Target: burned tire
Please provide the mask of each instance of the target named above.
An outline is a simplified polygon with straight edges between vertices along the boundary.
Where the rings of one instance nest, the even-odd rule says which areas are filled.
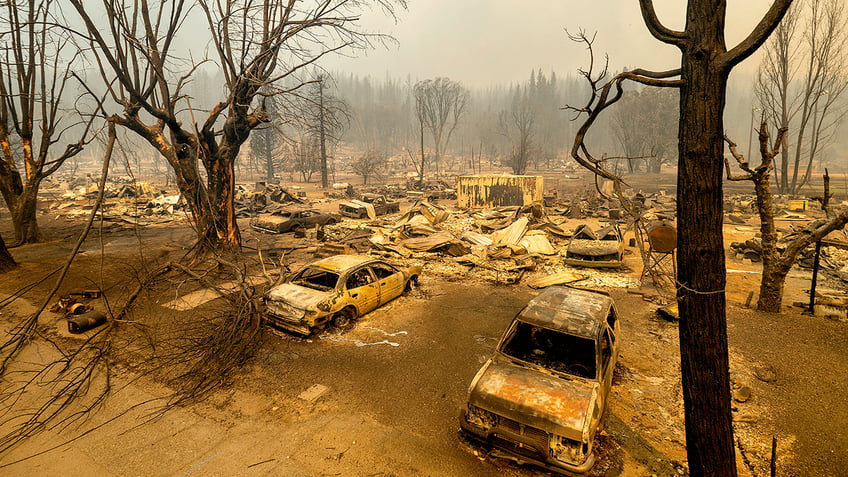
[[[334,315],[332,320],[333,326],[341,330],[349,329],[353,324],[356,318],[356,311],[352,307],[348,307],[341,310]]]

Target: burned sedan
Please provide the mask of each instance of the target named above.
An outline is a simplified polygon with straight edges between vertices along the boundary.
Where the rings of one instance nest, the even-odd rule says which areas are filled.
[[[292,231],[299,228],[309,228],[321,225],[334,224],[339,222],[341,218],[338,214],[326,213],[311,209],[293,209],[289,210],[282,210],[269,214],[264,214],[251,220],[250,225],[253,229],[263,232],[272,233],[283,233]]]
[[[622,235],[617,223],[594,231],[587,225],[583,224],[577,227],[567,247],[564,261],[567,265],[597,268],[617,268],[622,266],[624,250]]]
[[[287,330],[306,335],[311,334],[329,324],[342,328],[349,326],[355,319],[399,296],[416,282],[421,272],[421,266],[398,268],[381,260],[363,256],[337,255],[314,262],[289,277],[285,282],[270,289],[265,298],[265,318],[271,324]]]
[[[611,297],[602,292],[562,287],[548,287],[522,309],[507,328],[493,355],[476,374],[469,388],[467,403],[460,411],[461,430],[468,436],[504,451],[516,462],[536,464],[561,473],[580,474],[588,472],[594,464],[593,447],[594,438],[609,398],[613,371],[618,353],[616,338],[618,330],[617,314]]]

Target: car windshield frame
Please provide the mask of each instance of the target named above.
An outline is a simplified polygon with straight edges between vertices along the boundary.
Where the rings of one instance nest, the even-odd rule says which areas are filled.
[[[508,358],[517,360],[557,373],[573,377],[591,380],[598,380],[598,369],[596,343],[594,339],[575,335],[529,323],[515,319],[502,339],[498,346],[497,351]]]
[[[312,266],[308,266],[298,272],[290,279],[290,283],[312,289],[325,292],[335,290],[338,286],[341,276],[339,273],[327,270],[319,267]],[[328,285],[330,281],[334,282],[332,286]]]

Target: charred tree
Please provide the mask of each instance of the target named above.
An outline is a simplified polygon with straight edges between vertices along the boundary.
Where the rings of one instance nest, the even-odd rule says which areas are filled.
[[[0,236],[0,273],[8,271],[17,266],[17,264],[11,255],[6,246],[2,236]]]
[[[83,151],[94,115],[84,121],[75,113],[68,113],[63,107],[72,61],[64,57],[69,39],[66,32],[56,27],[47,27],[58,13],[56,5],[50,0],[20,3],[16,1],[3,2],[4,15],[0,15],[0,48],[5,54],[0,60],[0,192],[11,214],[17,244],[34,243],[42,239],[36,218],[38,193],[42,181],[55,172],[68,160]],[[65,150],[57,153],[53,147],[65,134],[80,137],[77,141],[66,145]]]
[[[785,128],[793,132],[784,136],[783,152],[774,172],[779,193],[796,195],[810,180],[814,161],[833,137],[846,110],[840,98],[848,86],[848,78],[843,74],[848,63],[848,21],[844,0],[812,0],[794,4],[764,49],[765,53],[759,69],[756,87],[757,98],[768,119],[779,128]]]
[[[758,311],[780,313],[786,277],[802,251],[811,244],[817,242],[833,231],[843,228],[848,221],[848,211],[844,211],[838,215],[810,222],[790,240],[781,252],[778,248],[778,236],[776,228],[773,200],[770,184],[770,172],[774,167],[774,159],[780,152],[787,129],[781,128],[773,145],[769,147],[769,135],[764,121],[758,132],[761,165],[752,169],[747,160],[738,151],[735,143],[727,137],[724,137],[738,166],[745,174],[738,176],[731,175],[729,161],[725,161],[728,179],[735,181],[750,180],[754,184],[757,208],[761,224],[761,230],[763,269],[757,307]],[[821,203],[827,214],[827,202],[829,191],[827,186]],[[825,184],[829,183],[826,175]]]
[[[423,180],[423,129],[428,129],[432,136],[434,148],[433,163],[436,172],[438,176],[440,157],[449,142],[454,131],[465,113],[470,93],[458,82],[442,77],[431,80],[418,81],[413,89],[416,101],[416,110],[422,132],[422,166],[420,170],[420,180]]]
[[[305,114],[306,122],[305,126],[308,133],[316,139],[320,162],[321,184],[324,189],[329,188],[329,153],[341,139],[343,133],[349,123],[350,116],[348,105],[330,93],[328,86],[328,76],[319,73],[311,86],[311,90],[305,99]]]
[[[367,185],[369,178],[380,175],[380,171],[385,167],[387,160],[386,155],[375,150],[370,150],[356,159],[352,165],[353,172],[359,175],[363,178],[363,185]]]
[[[360,31],[354,24],[361,9],[372,4],[392,14],[395,4],[405,5],[401,0],[322,0],[306,5],[291,1],[246,2],[238,0],[214,2],[199,0],[199,9],[208,24],[211,43],[224,77],[225,95],[199,119],[200,108],[193,108],[183,89],[200,63],[176,58],[173,51],[176,34],[192,10],[185,0],[157,3],[103,0],[96,10],[91,1],[71,0],[72,5],[83,21],[103,80],[120,111],[107,115],[110,120],[135,132],[158,150],[175,172],[177,185],[191,212],[200,243],[208,248],[240,248],[241,239],[234,208],[235,182],[235,161],[253,129],[269,120],[262,99],[271,96],[287,96],[307,84],[306,69],[326,55],[350,48],[365,48],[388,37]],[[97,23],[103,12],[110,22],[108,26]],[[187,71],[182,77],[172,78],[171,71]]]
[[[533,144],[534,130],[534,112],[531,106],[528,88],[523,89],[519,85],[514,93],[510,110],[500,112],[500,126],[502,133],[510,142],[511,150],[508,156],[508,164],[516,175],[521,175],[525,173],[529,164]]]
[[[266,103],[265,107],[269,121],[254,129],[251,133],[249,145],[249,149],[252,160],[260,165],[259,167],[264,170],[264,176],[267,182],[271,183],[275,181],[275,176],[281,166],[281,158],[282,150],[284,145],[285,137],[281,130],[281,126],[285,122],[279,113],[278,108],[274,105],[274,101]]]
[[[791,0],[776,0],[751,33],[738,45],[728,51],[724,37],[726,2],[722,0],[689,0],[684,31],[675,31],[664,26],[657,16],[651,0],[640,0],[642,16],[650,32],[657,40],[678,47],[681,52],[681,68],[661,73],[637,69],[619,74],[598,89],[598,78],[591,78],[591,68],[584,74],[592,85],[592,97],[587,106],[576,110],[588,114],[575,139],[571,154],[580,164],[598,174],[611,179],[617,189],[621,189],[621,179],[603,168],[603,160],[592,157],[584,141],[586,133],[602,111],[620,99],[623,93],[622,82],[628,79],[655,86],[680,88],[678,146],[677,216],[678,226],[678,286],[677,295],[680,318],[679,330],[688,463],[692,476],[737,476],[732,425],[725,301],[725,260],[722,229],[723,119],[728,76],[733,68],[759,48],[778,24],[791,4]]]

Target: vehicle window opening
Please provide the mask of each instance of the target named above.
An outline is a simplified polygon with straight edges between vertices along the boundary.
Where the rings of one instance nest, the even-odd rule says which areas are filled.
[[[610,310],[606,320],[608,324],[611,328],[614,328],[617,317],[616,318],[615,312],[613,308],[610,308]]]
[[[381,280],[387,278],[397,272],[396,271],[388,267],[381,265],[376,265],[372,267],[372,269],[377,277],[378,280]]]
[[[601,349],[602,365],[604,369],[606,368],[612,355],[612,346],[611,348],[612,341],[609,330],[605,330],[600,343]]]
[[[595,349],[594,340],[551,330],[519,321],[513,332],[504,342],[501,351],[510,356],[556,371],[591,379],[596,378]]]
[[[373,282],[373,278],[367,269],[363,268],[352,273],[348,279],[346,285],[348,289],[353,289],[361,287],[369,284]]]
[[[309,268],[305,269],[299,273],[292,279],[292,283],[294,283],[305,287],[323,291],[328,291],[335,288],[339,278],[338,274],[315,268]]]

